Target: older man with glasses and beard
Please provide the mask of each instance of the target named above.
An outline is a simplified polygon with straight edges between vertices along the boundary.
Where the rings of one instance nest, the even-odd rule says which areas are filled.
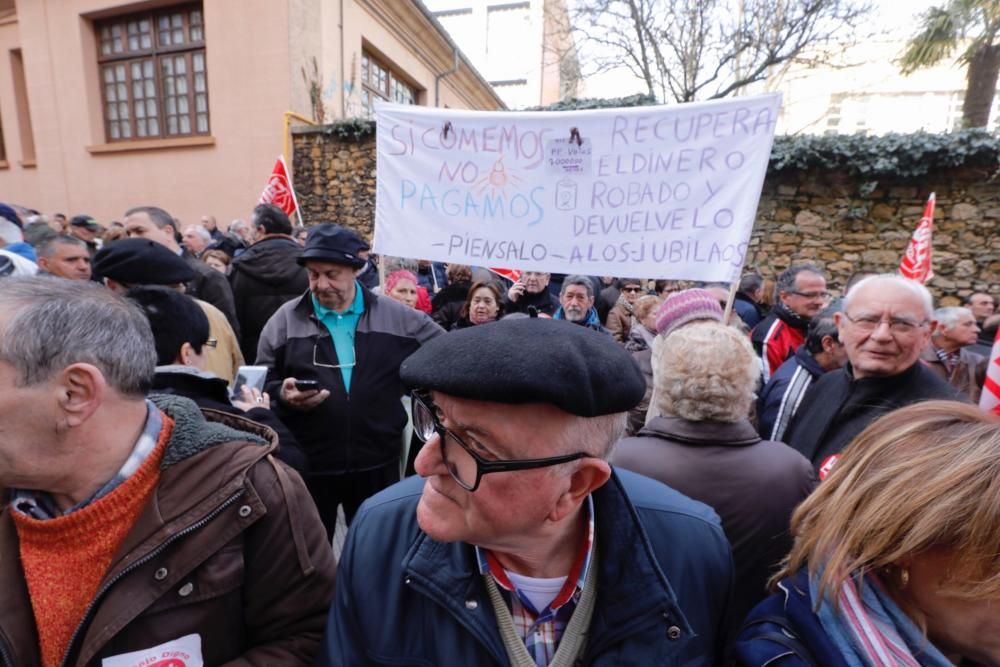
[[[406,413],[400,400],[404,393],[398,370],[403,360],[432,338],[445,332],[425,314],[384,296],[375,295],[360,284],[356,278],[366,262],[358,254],[368,245],[350,229],[325,223],[311,230],[297,262],[306,268],[309,291],[279,307],[260,332],[256,364],[269,367],[265,390],[278,400],[274,410],[295,436],[307,456],[309,469],[306,480],[331,539],[336,525],[338,506],[342,506],[349,523],[363,500],[398,480]]]
[[[930,341],[934,314],[931,294],[920,283],[891,274],[868,277],[855,285],[844,298],[843,311],[834,314],[840,341],[846,349],[848,364],[842,368],[827,373],[814,382],[806,394],[783,440],[810,459],[824,478],[839,457],[839,453],[867,426],[881,416],[898,408],[923,400],[959,398],[959,394],[918,359]]]
[[[609,466],[610,450],[625,430],[626,413],[644,394],[644,379],[628,353],[608,336],[565,322],[526,318],[467,328],[429,342],[403,363],[400,376],[414,391],[414,429],[426,442],[416,461],[417,476],[400,483],[365,502],[351,527],[338,569],[339,584],[318,665],[647,665],[660,664],[709,665],[721,663],[724,624],[734,578],[728,544],[714,512],[655,481]]]

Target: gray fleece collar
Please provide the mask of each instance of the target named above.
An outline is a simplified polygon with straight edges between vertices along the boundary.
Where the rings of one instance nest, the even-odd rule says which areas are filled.
[[[268,440],[258,435],[244,431],[237,430],[224,424],[206,420],[199,407],[191,400],[182,396],[158,394],[149,397],[156,407],[172,418],[175,423],[161,465],[161,470],[165,469],[213,446],[232,441],[245,441],[264,446],[269,444]]]

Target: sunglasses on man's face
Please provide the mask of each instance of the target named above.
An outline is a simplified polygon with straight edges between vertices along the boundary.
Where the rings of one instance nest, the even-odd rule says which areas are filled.
[[[626,287],[622,288],[623,293],[624,292],[633,293],[638,293],[642,291],[642,287]]]

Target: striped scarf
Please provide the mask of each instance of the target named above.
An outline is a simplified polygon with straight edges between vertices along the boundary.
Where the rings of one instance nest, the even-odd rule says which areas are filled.
[[[834,610],[827,593],[816,613],[825,632],[851,667],[952,667],[952,663],[931,644],[918,627],[896,604],[875,574],[847,578],[836,593],[839,610]],[[818,585],[822,572],[816,572],[810,579],[810,595],[814,601],[819,597]]]

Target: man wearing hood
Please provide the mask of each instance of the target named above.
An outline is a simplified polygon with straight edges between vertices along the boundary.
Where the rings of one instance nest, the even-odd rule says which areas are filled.
[[[292,236],[292,225],[284,211],[272,204],[261,204],[254,209],[253,218],[258,240],[233,260],[230,277],[237,316],[242,326],[242,351],[245,359],[254,360],[256,356],[260,333],[271,316],[286,302],[302,295],[309,288],[305,268],[296,263],[303,249]]]

